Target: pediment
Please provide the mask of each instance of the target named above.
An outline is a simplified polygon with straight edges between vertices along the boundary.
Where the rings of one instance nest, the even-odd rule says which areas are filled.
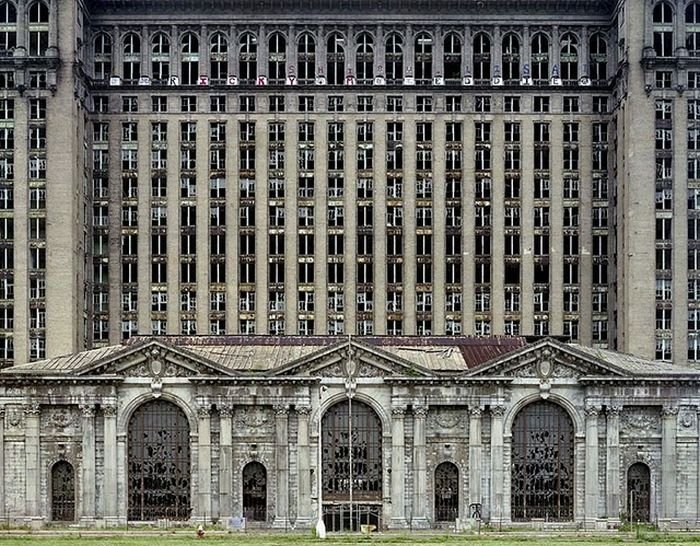
[[[123,351],[119,351],[98,362],[91,363],[88,367],[78,370],[77,375],[89,376],[93,375],[115,375],[127,377],[140,377],[158,380],[169,377],[218,376],[228,376],[233,375],[230,369],[221,367],[179,347],[169,345],[160,341],[153,340],[148,342],[130,347],[125,347]]]
[[[281,376],[313,376],[353,378],[394,377],[414,376],[429,377],[433,375],[430,370],[389,353],[377,347],[353,340],[324,348],[271,371],[272,375]]]
[[[622,369],[600,359],[593,358],[588,355],[581,353],[571,346],[551,339],[547,339],[508,354],[486,363],[470,371],[469,375],[476,377],[492,376],[522,378],[533,378],[542,381],[571,378],[576,379],[586,376],[609,376],[618,377],[630,375]]]

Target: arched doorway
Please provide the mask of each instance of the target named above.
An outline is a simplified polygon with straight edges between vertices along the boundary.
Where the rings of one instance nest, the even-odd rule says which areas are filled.
[[[152,521],[160,519],[187,520],[190,516],[190,485],[191,481],[190,458],[190,432],[188,420],[183,411],[173,403],[163,400],[156,400],[142,405],[134,413],[129,421],[128,434],[128,519],[134,521]]]
[[[75,521],[75,474],[73,466],[68,461],[59,461],[52,466],[51,473],[51,521]]]
[[[512,468],[511,487],[512,521],[528,521],[534,518],[540,518],[550,521],[569,521],[573,519],[574,497],[574,425],[568,413],[559,405],[549,401],[538,401],[523,408],[515,418],[512,429]]]
[[[341,402],[331,407],[324,415],[322,421],[322,493],[324,520],[328,531],[358,530],[363,524],[376,525],[378,529],[381,523],[383,470],[382,465],[382,426],[379,416],[366,404],[354,400]]]
[[[434,517],[436,522],[454,522],[459,516],[459,472],[457,466],[450,462],[443,462],[435,469],[434,492],[434,507],[435,512]]]
[[[650,522],[650,503],[651,499],[650,488],[650,469],[645,463],[637,462],[630,466],[627,473],[627,508],[631,522]]]
[[[250,462],[244,468],[242,473],[243,493],[243,515],[248,521],[265,522],[267,519],[267,472],[265,466],[258,462]]]

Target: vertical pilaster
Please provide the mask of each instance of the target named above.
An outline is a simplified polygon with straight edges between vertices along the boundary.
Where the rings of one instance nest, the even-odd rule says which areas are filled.
[[[677,464],[677,453],[676,438],[678,406],[664,406],[662,409],[662,453],[661,460],[663,460],[661,482],[661,517],[667,520],[676,517],[676,502],[677,488],[676,484]]]
[[[311,406],[297,406],[296,409],[298,422],[297,429],[297,450],[298,472],[297,507],[297,514],[296,525],[309,524],[312,520],[311,491],[311,487],[309,435],[309,422]]]
[[[221,517],[226,517],[232,515],[232,475],[233,471],[232,434],[232,407],[227,405],[223,405],[219,407],[220,432],[220,444],[219,485],[220,497],[219,504]]]
[[[4,449],[5,413],[5,407],[0,405],[0,514],[6,514],[5,493],[5,466]]]
[[[104,518],[107,523],[117,524],[119,521],[117,500],[118,496],[117,465],[117,407],[113,404],[102,405],[102,409],[104,422],[104,463],[103,467],[104,479],[103,491],[104,505]]]
[[[584,514],[586,526],[594,526],[595,521],[598,517],[598,500],[600,492],[598,477],[598,453],[599,449],[598,442],[598,416],[601,409],[600,406],[591,405],[585,408],[586,444],[585,449],[586,453],[585,464],[585,491]]]
[[[280,528],[281,527],[286,528],[289,523],[289,497],[288,484],[289,476],[288,453],[288,421],[289,407],[286,405],[279,405],[274,407],[275,415],[275,423],[276,437],[275,450],[277,486],[277,495],[276,512],[274,522],[274,527]]]
[[[470,406],[469,409],[469,467],[469,490],[468,505],[482,504],[481,479],[482,459],[483,455],[482,434],[482,408],[478,406]],[[468,517],[472,517],[471,508]]]
[[[606,504],[606,515],[609,521],[619,521],[620,511],[620,442],[619,438],[620,432],[620,414],[623,406],[612,405],[606,407],[607,422],[606,447],[606,489],[607,493]]]
[[[96,484],[95,461],[95,408],[93,404],[82,404],[80,408],[82,415],[82,473],[81,471],[82,482],[81,486],[82,498],[81,523],[90,524],[95,520],[95,502]]]
[[[504,491],[504,474],[503,461],[504,439],[504,423],[503,419],[506,407],[498,405],[494,405],[490,407],[491,421],[491,474],[490,503],[489,510],[491,523],[502,522],[505,518],[503,501]]]
[[[426,421],[428,410],[427,406],[413,406],[414,435],[414,453],[413,462],[414,490],[412,527],[416,528],[428,527],[428,523],[426,513],[427,478],[426,457]]]
[[[405,435],[404,431],[405,415],[406,408],[401,406],[394,406],[392,409],[392,460],[391,493],[392,506],[391,525],[392,528],[402,528],[406,526],[405,509],[405,466],[406,462],[405,457]]]
[[[24,407],[25,419],[25,464],[26,486],[25,498],[26,504],[26,515],[29,520],[39,519],[40,479],[40,404],[32,403]]]
[[[198,496],[198,517],[201,521],[206,522],[210,520],[212,507],[211,496],[211,418],[209,405],[205,405],[198,408],[198,482],[197,486]]]

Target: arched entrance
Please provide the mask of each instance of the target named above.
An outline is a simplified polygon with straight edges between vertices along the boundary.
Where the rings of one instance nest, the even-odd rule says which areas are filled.
[[[244,468],[242,473],[243,493],[243,516],[249,521],[265,522],[267,519],[267,472],[265,466],[258,462],[250,462]]]
[[[627,510],[630,515],[630,522],[650,522],[650,512],[651,491],[650,482],[650,469],[645,463],[637,462],[630,466],[627,473]]]
[[[75,474],[73,466],[68,461],[59,461],[52,466],[51,473],[51,521],[62,521],[66,522],[75,520]]]
[[[528,521],[534,518],[540,518],[550,521],[569,521],[573,519],[574,497],[574,425],[568,413],[560,405],[547,401],[538,401],[527,406],[518,413],[512,426],[512,468],[511,485],[512,521]]]
[[[434,507],[435,512],[434,517],[436,522],[454,522],[459,516],[459,472],[457,466],[450,462],[443,462],[435,469],[434,492]]]
[[[354,400],[341,402],[331,407],[324,415],[322,421],[322,495],[324,520],[328,531],[359,530],[360,526],[366,524],[380,526],[382,509],[382,426],[379,416],[366,404]]]
[[[187,520],[190,516],[190,432],[188,420],[183,411],[173,403],[163,400],[155,400],[142,405],[134,413],[129,421],[128,434],[128,519],[134,521],[152,521],[160,519]]]

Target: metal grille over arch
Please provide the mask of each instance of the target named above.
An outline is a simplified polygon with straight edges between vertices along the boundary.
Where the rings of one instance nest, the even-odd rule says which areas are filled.
[[[574,428],[572,420],[564,408],[552,402],[546,401],[538,401],[527,406],[520,411],[515,418],[512,430],[512,468],[511,487],[512,521],[527,521],[537,517],[550,521],[569,521],[573,519],[574,496]]]
[[[75,474],[73,466],[68,461],[58,461],[51,469],[51,521],[75,521]]]
[[[383,472],[382,459],[382,426],[380,418],[372,408],[364,403],[354,400],[337,403],[329,408],[322,420],[322,491],[324,520],[329,531],[359,530],[360,526],[365,524],[381,526]]]
[[[436,467],[435,474],[435,490],[434,494],[435,508],[435,521],[440,522],[454,522],[459,516],[459,472],[457,466],[450,462],[444,462]]]
[[[651,490],[650,469],[646,464],[639,462],[629,466],[627,477],[627,500],[629,513],[631,522],[650,522],[650,510]]]
[[[190,485],[191,481],[190,458],[190,430],[187,418],[183,411],[173,403],[163,400],[156,400],[142,405],[134,413],[129,421],[128,434],[128,519],[134,521],[152,521],[160,519],[187,520],[190,516]]]
[[[247,464],[244,468],[242,473],[243,489],[243,514],[246,519],[250,521],[254,521],[263,522],[267,520],[267,471],[263,464],[254,461]]]

